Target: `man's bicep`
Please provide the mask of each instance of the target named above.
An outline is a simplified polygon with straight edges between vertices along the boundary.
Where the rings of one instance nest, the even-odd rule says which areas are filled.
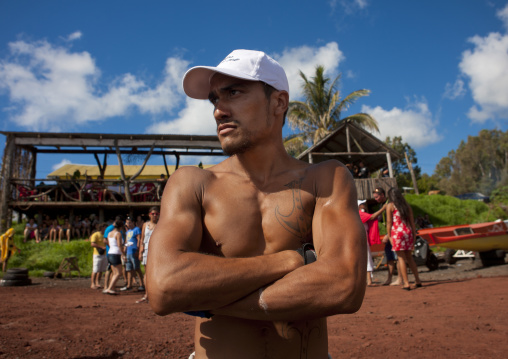
[[[315,247],[319,257],[325,257],[329,256],[338,257],[353,257],[362,256],[365,250],[366,236],[364,225],[362,223],[358,213],[356,190],[353,180],[340,166],[334,170],[334,172],[329,183],[322,184],[322,188],[319,189],[323,196],[317,199],[316,204],[313,221],[313,238]]]
[[[168,183],[169,187],[164,193],[161,204],[161,216],[153,233],[150,240],[149,252],[149,256],[161,256],[174,255],[180,252],[196,251],[200,248],[202,233],[201,206],[195,189],[187,183],[182,183],[181,180]]]

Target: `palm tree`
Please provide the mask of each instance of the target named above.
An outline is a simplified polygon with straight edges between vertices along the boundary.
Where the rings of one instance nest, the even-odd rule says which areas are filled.
[[[324,66],[317,66],[315,75],[310,82],[300,70],[300,75],[304,81],[303,88],[304,97],[306,98],[305,102],[299,101],[291,101],[289,105],[288,114],[289,125],[293,128],[298,128],[301,132],[295,136],[300,137],[305,142],[311,142],[314,144],[336,129],[342,122],[350,122],[373,131],[379,132],[377,121],[371,116],[365,113],[359,113],[341,119],[341,113],[349,108],[358,98],[370,95],[370,90],[365,89],[354,91],[342,100],[340,98],[340,93],[335,88],[341,77],[340,73],[329,85],[330,78],[324,76]]]

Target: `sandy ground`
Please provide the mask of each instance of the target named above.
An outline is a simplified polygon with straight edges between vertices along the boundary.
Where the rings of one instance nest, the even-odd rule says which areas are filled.
[[[507,358],[508,352],[508,264],[475,270],[472,260],[464,259],[453,265],[440,264],[439,270],[430,272],[424,267],[419,267],[425,287],[407,292],[397,287],[381,286],[368,288],[362,308],[355,314],[329,317],[328,321],[329,331],[329,352],[335,358],[463,358]],[[157,317],[146,304],[135,304],[142,294],[135,292],[123,293],[117,296],[108,296],[89,288],[89,279],[61,279],[33,278],[34,285],[24,287],[0,287],[0,358],[186,358],[193,350],[193,319],[183,314],[175,314],[165,317]],[[375,271],[375,281],[380,284],[386,277],[386,270]]]

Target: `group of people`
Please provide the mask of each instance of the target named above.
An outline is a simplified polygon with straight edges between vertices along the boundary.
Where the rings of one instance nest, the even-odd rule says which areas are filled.
[[[33,239],[38,243],[47,240],[51,242],[56,242],[58,237],[58,242],[62,244],[62,239],[69,241],[73,238],[82,238],[81,235],[86,233],[90,233],[90,228],[95,224],[87,218],[83,220],[77,215],[72,223],[66,216],[59,216],[55,219],[51,219],[50,216],[45,216],[40,226],[36,222],[34,218],[29,218],[24,231],[24,242]]]
[[[352,163],[350,163],[346,164],[346,166],[349,170],[351,174],[354,178],[361,179],[371,178],[370,177],[370,172],[368,168],[365,165],[363,161],[360,161],[357,165]]]
[[[326,316],[353,313],[360,309],[365,294],[367,267],[367,234],[357,210],[355,184],[347,169],[337,161],[326,161],[314,164],[305,163],[288,155],[282,142],[282,131],[289,104],[289,83],[284,69],[271,57],[260,51],[234,50],[216,67],[198,66],[187,71],[183,80],[184,91],[191,98],[211,101],[220,146],[229,158],[210,168],[183,167],[173,174],[162,198],[160,221],[156,209],[150,209],[150,223],[136,232],[132,219],[125,222],[119,216],[110,227],[101,226],[90,239],[95,252],[92,288],[100,288],[100,277],[110,263],[111,273],[105,284],[104,294],[117,294],[115,287],[122,270],[122,259],[131,268],[125,289],[133,288],[129,278],[140,274],[128,263],[134,258],[144,258],[146,236],[150,242],[149,260],[145,262],[149,273],[147,291],[151,308],[160,316],[182,311],[196,317],[194,352],[188,358],[290,358],[303,357],[321,359],[329,358]],[[407,265],[414,271],[417,288],[421,284],[410,253],[415,232],[411,209],[398,190],[390,190],[387,199],[383,189],[375,189],[374,198],[383,206],[374,216],[386,212],[387,235],[382,240],[397,253],[402,287],[408,291]],[[138,252],[127,251],[135,242]]]
[[[96,225],[94,232],[90,237],[90,242],[93,249],[93,269],[91,279],[91,289],[103,289],[102,294],[117,295],[116,284],[122,275],[125,285],[119,291],[128,291],[133,290],[134,282],[137,278],[137,291],[145,293],[145,278],[141,269],[141,264],[146,266],[147,261],[149,241],[159,219],[160,211],[158,207],[150,207],[148,214],[149,220],[144,222],[139,215],[137,221],[130,217],[124,220],[122,216],[117,216],[111,224],[105,223],[100,223]],[[145,294],[137,303],[147,302],[149,297]],[[101,285],[101,279],[105,272],[104,286]]]
[[[37,243],[48,240],[50,242],[57,242],[62,243],[62,239],[68,242],[72,239],[88,239],[95,230],[99,222],[97,215],[91,214],[88,216],[75,215],[72,220],[63,215],[56,216],[56,218],[51,218],[51,216],[47,215],[42,219],[40,227],[34,218],[29,218],[25,226],[24,233],[24,242],[33,239]],[[144,222],[141,215],[136,217],[136,226],[142,226]]]
[[[376,244],[379,239],[378,222],[378,217],[382,215],[386,226],[386,230],[387,234],[381,239],[385,246],[385,256],[388,268],[388,278],[382,285],[401,285],[403,289],[408,291],[412,289],[409,283],[407,269],[409,267],[415,278],[415,287],[421,287],[422,285],[419,275],[417,266],[413,258],[412,253],[416,236],[416,227],[412,210],[410,206],[405,199],[401,191],[397,188],[391,188],[388,192],[388,196],[383,188],[375,188],[373,195],[374,199],[381,205],[380,209],[376,212],[372,214],[367,213],[368,210],[365,201],[358,201],[360,216],[368,234],[369,245]],[[367,277],[367,285],[372,286],[373,261],[369,249],[368,252]],[[399,275],[397,281],[392,281],[395,270],[395,265]]]

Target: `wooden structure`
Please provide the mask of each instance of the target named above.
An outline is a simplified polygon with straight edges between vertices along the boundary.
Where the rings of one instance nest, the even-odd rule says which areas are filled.
[[[355,183],[357,191],[358,199],[365,200],[371,199],[373,191],[376,187],[381,187],[387,190],[393,187],[397,187],[396,180],[393,175],[392,160],[399,160],[403,156],[397,152],[368,132],[350,122],[345,122],[334,131],[298,156],[298,159],[312,163],[317,163],[331,159],[335,159],[340,161],[345,164],[352,164],[356,165],[361,161],[369,170],[371,174],[387,166],[389,173],[389,177],[382,177],[380,173],[377,178],[355,179]]]
[[[224,156],[217,136],[171,135],[145,135],[70,133],[0,132],[7,137],[2,164],[0,187],[0,233],[11,226],[13,210],[28,216],[38,215],[40,221],[45,214],[55,218],[62,215],[68,216],[71,221],[75,215],[98,214],[100,222],[119,214],[128,214],[132,216],[146,213],[151,206],[159,205],[161,184],[157,181],[143,180],[138,179],[151,156],[162,156],[166,176],[170,175],[170,166],[166,162],[166,156],[175,155],[177,169],[181,156]],[[391,176],[355,180],[359,199],[370,199],[374,188],[381,187],[388,189],[396,186],[391,165],[392,159],[400,159],[401,155],[366,131],[351,123],[344,123],[335,131],[297,157],[312,164],[333,158],[345,163],[358,163],[361,159],[372,174],[387,164]],[[36,174],[37,159],[39,154],[89,154],[95,158],[100,179],[87,177],[82,173],[77,176],[55,177],[54,183],[40,183],[48,182],[48,178],[37,179]],[[122,156],[144,156],[144,162],[135,173],[126,174]],[[116,155],[121,178],[105,178],[108,155]]]
[[[60,273],[60,275],[65,274],[69,277],[71,277],[72,271],[77,271],[78,273],[79,278],[81,275],[78,263],[78,258],[76,257],[68,257],[63,259],[58,269],[55,273],[55,274],[54,278],[58,278]]]
[[[2,164],[0,184],[0,232],[4,232],[12,224],[12,210],[31,216],[39,214],[38,219],[47,214],[55,218],[59,215],[65,215],[71,218],[75,215],[88,215],[92,213],[98,214],[101,221],[118,214],[128,214],[132,215],[145,214],[150,207],[159,204],[157,181],[148,182],[136,179],[142,172],[149,158],[155,156],[161,156],[166,170],[166,178],[170,175],[165,156],[172,155],[176,157],[176,166],[178,168],[181,156],[224,156],[217,136],[112,134],[68,133],[4,132],[0,133],[7,137]],[[84,181],[79,178],[57,179],[54,183],[41,186],[41,182],[48,182],[47,178],[37,178],[36,173],[37,158],[41,154],[88,154],[95,157],[102,179],[107,167],[107,155],[114,155],[118,158],[121,179]],[[140,156],[145,159],[138,172],[130,176],[125,174],[123,160],[127,156]],[[96,196],[91,195],[89,191],[95,191]]]

